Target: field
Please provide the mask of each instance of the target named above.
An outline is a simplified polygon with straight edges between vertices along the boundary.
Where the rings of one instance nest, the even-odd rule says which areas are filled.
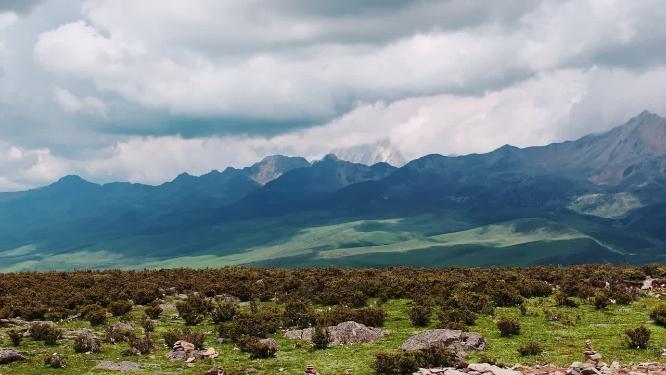
[[[176,231],[166,234],[137,236],[130,240],[108,241],[96,246],[83,245],[74,249],[64,249],[36,244],[29,244],[0,252],[0,270],[6,272],[38,270],[101,269],[115,268],[126,269],[191,267],[198,268],[243,265],[300,267],[341,266],[366,266],[373,267],[399,265],[422,266],[469,266],[556,264],[573,264],[590,262],[635,263],[643,262],[633,252],[624,250],[629,246],[643,246],[642,238],[627,238],[627,234],[618,234],[597,223],[598,218],[582,218],[577,215],[554,216],[549,218],[529,217],[506,220],[500,216],[496,218],[483,217],[470,221],[454,213],[405,217],[365,218],[347,218],[332,222],[317,214],[236,222],[185,233]]]
[[[71,339],[60,338],[55,345],[47,345],[39,339],[25,338],[15,349],[26,354],[27,360],[0,366],[1,374],[88,373],[104,373],[94,368],[97,360],[130,361],[142,365],[138,373],[202,374],[212,367],[224,367],[228,373],[245,373],[251,367],[259,374],[301,374],[306,365],[314,364],[321,374],[342,374],[349,369],[351,374],[376,374],[372,367],[376,354],[382,352],[395,353],[402,342],[414,334],[448,323],[436,317],[440,310],[465,310],[470,291],[487,297],[492,308],[476,313],[476,321],[467,328],[486,337],[487,347],[485,353],[472,353],[468,361],[490,360],[509,365],[517,364],[552,363],[564,366],[581,359],[585,340],[590,338],[608,363],[615,360],[625,363],[663,360],[661,353],[666,344],[666,328],[653,323],[649,315],[657,306],[666,302],[663,294],[635,290],[647,273],[664,277],[664,267],[641,268],[597,266],[583,266],[566,268],[549,267],[484,270],[465,269],[435,270],[404,269],[383,270],[283,270],[245,269],[148,271],[136,273],[114,271],[94,273],[7,274],[0,276],[3,282],[0,310],[5,319],[30,315],[34,320],[52,319],[64,333],[77,329],[92,329],[102,340],[101,352],[87,354],[76,353]],[[249,353],[233,349],[243,340],[229,339],[218,342],[218,324],[214,323],[211,310],[202,313],[203,321],[191,326],[191,330],[206,332],[205,346],[217,350],[220,355],[214,359],[199,359],[190,364],[165,358],[170,351],[164,344],[163,336],[168,330],[184,328],[185,324],[176,306],[197,300],[195,295],[238,295],[242,300],[255,302],[232,302],[241,311],[236,315],[261,316],[279,320],[279,328],[261,333],[276,340],[280,347],[274,358],[250,359]],[[288,326],[286,308],[296,301],[306,301],[312,324],[328,318],[332,306],[348,305],[347,311],[381,310],[386,314],[382,326],[389,333],[377,342],[339,346],[314,351],[309,342],[295,342],[284,338],[283,331]],[[155,343],[151,351],[142,355],[127,355],[128,342],[111,343],[106,341],[106,328],[120,321],[133,323],[136,337],[144,335],[140,323],[151,298],[157,298],[164,308],[159,317],[153,320],[156,329],[150,335]],[[50,316],[70,316],[93,301],[111,310],[112,300],[124,302],[128,299],[142,300],[143,306],[135,302],[129,313],[108,317],[104,325],[92,326],[84,316],[63,321]],[[648,349],[629,348],[625,343],[624,330],[644,326],[652,332]],[[434,313],[428,326],[417,327],[410,321],[409,310],[427,302],[432,303]],[[522,326],[518,336],[500,337],[496,322],[503,317],[516,317]],[[594,304],[597,295],[606,289],[597,287],[603,279],[611,284],[610,295],[624,301],[599,309]],[[30,322],[3,320],[2,337],[4,347],[11,347],[7,337],[8,331],[28,329]],[[521,357],[517,349],[527,341],[537,341],[544,350],[540,355]],[[65,368],[54,369],[43,366],[44,358],[54,353],[65,355],[67,363]],[[62,296],[81,294],[74,298],[62,298],[40,282],[51,280],[54,288],[62,289]],[[149,286],[173,280],[154,296]],[[565,307],[560,300],[565,296],[581,305],[577,307]],[[24,300],[29,287],[35,284],[32,300]],[[503,285],[500,291],[489,283],[490,279]],[[548,291],[552,286],[560,290],[554,294]],[[217,303],[211,296],[209,310]],[[96,288],[108,287],[107,294]],[[506,294],[502,290],[514,291],[514,295]],[[188,298],[178,293],[189,293]],[[230,324],[241,324],[232,319]]]

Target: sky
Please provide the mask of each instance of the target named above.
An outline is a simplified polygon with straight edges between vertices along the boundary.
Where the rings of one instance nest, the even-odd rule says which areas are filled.
[[[505,144],[523,147],[567,140],[618,126],[645,109],[666,116],[666,4],[662,0],[490,1],[460,0],[336,0],[0,0],[0,191],[20,190],[44,185],[70,173],[97,182],[126,181],[159,184],[185,172],[197,175],[229,166],[244,167],[270,154],[300,155],[315,161],[331,150],[388,141],[409,160],[432,152],[447,155],[490,151]]]

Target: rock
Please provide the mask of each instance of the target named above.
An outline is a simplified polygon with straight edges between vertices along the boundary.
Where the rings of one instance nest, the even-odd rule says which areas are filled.
[[[112,371],[129,372],[134,372],[140,370],[140,366],[138,363],[127,361],[118,362],[108,361],[98,361],[95,369],[99,369]]]
[[[212,368],[204,373],[204,375],[225,375],[225,372],[223,368]]]
[[[485,350],[485,339],[480,334],[471,332],[463,332],[459,330],[439,329],[427,331],[414,335],[403,343],[399,348],[403,350],[412,351],[423,349],[435,345],[442,345],[446,347],[454,348],[460,352],[467,353],[471,351],[481,351]]]
[[[111,331],[116,331],[120,332],[125,331],[134,331],[134,326],[130,323],[118,322],[111,325],[110,328]]]
[[[494,375],[523,375],[519,372],[511,369],[506,369],[493,365],[486,363],[481,363],[477,364],[469,364],[467,368],[470,370],[478,372],[484,374],[488,373]]]
[[[334,326],[327,327],[331,337],[331,342],[329,346],[371,342],[374,342],[382,338],[386,333],[386,331],[378,328],[368,327],[362,324],[351,321],[347,321]],[[311,340],[312,338],[313,328],[306,328],[308,329],[296,330],[289,330],[285,332],[285,337],[289,339]]]
[[[602,357],[601,354],[597,353],[593,348],[591,340],[586,340],[585,345],[584,357],[584,361],[587,363],[591,363],[598,367],[599,363],[599,362]]]
[[[641,288],[641,290],[649,290],[653,289],[653,284],[654,278],[653,280],[650,276],[646,276],[646,278],[643,282]]]
[[[276,351],[279,349],[279,345],[278,344],[274,339],[270,338],[265,338],[267,339],[263,339],[259,340],[260,343],[268,346],[271,350]]]
[[[26,359],[26,357],[20,352],[13,349],[0,349],[0,364],[6,364],[18,361],[22,361]]]
[[[216,358],[220,355],[219,354],[216,350],[212,348],[208,348],[208,349],[201,351],[200,350],[200,355],[204,358]]]
[[[304,375],[319,375],[316,369],[313,364],[308,364],[304,372]]]
[[[175,351],[183,351],[188,352],[196,350],[194,344],[188,342],[183,340],[179,340],[174,343],[174,345],[172,349]]]
[[[79,336],[80,335],[84,335],[94,340],[95,339],[99,339],[99,338],[95,332],[89,329],[83,328],[82,329],[78,329],[70,330],[66,331],[63,335],[63,338],[69,339],[73,339]]]

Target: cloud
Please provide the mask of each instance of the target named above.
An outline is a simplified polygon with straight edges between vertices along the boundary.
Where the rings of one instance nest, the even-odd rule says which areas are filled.
[[[62,107],[64,111],[72,113],[81,112],[101,115],[105,117],[107,109],[106,105],[99,99],[91,96],[79,97],[76,96],[67,89],[57,88],[54,91],[54,95],[57,102]]]
[[[499,2],[374,0],[323,2],[300,0],[252,0],[240,1],[196,0],[54,0],[31,7],[14,1],[0,3],[0,141],[8,151],[13,147],[22,152],[23,162],[10,161],[1,172],[3,186],[32,186],[61,171],[75,172],[97,181],[124,180],[159,183],[183,171],[205,173],[208,169],[247,165],[270,152],[317,158],[335,147],[348,147],[388,138],[409,158],[432,152],[451,154],[486,151],[506,143],[524,146],[569,139],[618,124],[646,108],[666,115],[661,95],[666,85],[666,11],[661,0],[607,1],[512,0]],[[23,173],[35,166],[33,176]]]

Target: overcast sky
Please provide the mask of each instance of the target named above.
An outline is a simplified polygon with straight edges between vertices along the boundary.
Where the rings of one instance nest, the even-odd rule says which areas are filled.
[[[155,184],[169,180],[183,171],[199,174],[229,166],[246,166],[266,155],[279,153],[316,159],[331,150],[389,139],[408,160],[428,153],[455,154],[489,151],[506,143],[518,146],[540,145],[601,131],[622,123],[645,109],[666,115],[666,5],[662,0],[536,1],[265,0],[32,0],[0,0],[0,190],[17,190],[44,185],[66,174],[79,174],[95,182],[125,180]]]

